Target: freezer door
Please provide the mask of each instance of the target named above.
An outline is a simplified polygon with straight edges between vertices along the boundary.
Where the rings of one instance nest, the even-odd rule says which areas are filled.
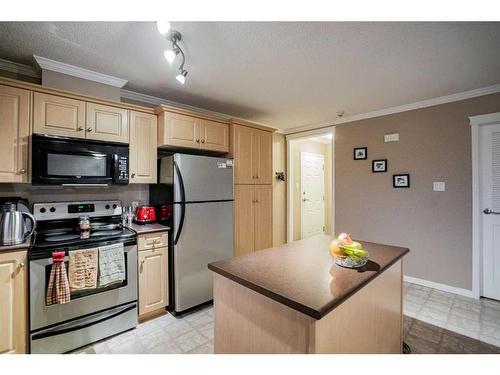
[[[174,204],[175,229],[179,228],[182,206],[184,206],[184,222],[177,243],[174,247],[174,279],[175,311],[180,312],[213,299],[212,286],[212,273],[208,268],[208,263],[233,257],[233,201],[223,202],[195,203],[182,205]]]
[[[182,187],[184,188],[184,198],[186,202],[197,202],[219,200],[229,200],[233,199],[233,170],[232,159],[205,156],[181,154],[174,154],[174,160],[179,172],[174,174],[174,201],[179,202],[183,200]]]

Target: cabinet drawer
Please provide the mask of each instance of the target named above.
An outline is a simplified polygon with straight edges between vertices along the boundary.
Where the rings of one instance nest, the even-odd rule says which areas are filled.
[[[143,250],[147,250],[155,248],[166,247],[168,246],[168,232],[156,232],[154,233],[143,234],[138,236],[138,249],[139,251]]]

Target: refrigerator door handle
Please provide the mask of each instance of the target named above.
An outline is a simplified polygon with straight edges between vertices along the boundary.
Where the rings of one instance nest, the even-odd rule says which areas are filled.
[[[181,210],[180,217],[179,226],[176,233],[174,241],[174,245],[176,245],[177,244],[181,234],[184,222],[185,214],[185,192],[184,185],[181,173],[179,168],[176,162],[174,160],[174,168],[178,178],[180,190],[181,198],[180,206]]]

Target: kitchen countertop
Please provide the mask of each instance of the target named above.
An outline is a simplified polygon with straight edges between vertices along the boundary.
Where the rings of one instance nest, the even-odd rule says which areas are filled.
[[[144,225],[132,223],[131,225],[127,227],[135,231],[138,235],[157,232],[166,231],[170,230],[170,227],[163,225],[155,223],[151,224],[144,224]]]
[[[359,241],[369,253],[369,261],[365,266],[359,269],[348,269],[336,265],[329,251],[329,244],[335,238],[325,235],[319,235],[310,238],[255,252],[251,254],[208,264],[209,269],[244,286],[316,319],[320,319],[404,256],[410,250],[406,248]]]
[[[30,237],[23,243],[15,245],[0,245],[0,252],[3,252],[16,250],[21,249],[25,249],[29,247],[31,243],[31,237]]]

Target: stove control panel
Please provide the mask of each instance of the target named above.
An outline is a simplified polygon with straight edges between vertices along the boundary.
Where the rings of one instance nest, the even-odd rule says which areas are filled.
[[[33,206],[33,213],[37,221],[57,220],[77,218],[83,214],[87,214],[91,217],[100,217],[121,215],[122,211],[122,206],[120,201],[87,201],[83,202],[61,202],[35,203]]]

